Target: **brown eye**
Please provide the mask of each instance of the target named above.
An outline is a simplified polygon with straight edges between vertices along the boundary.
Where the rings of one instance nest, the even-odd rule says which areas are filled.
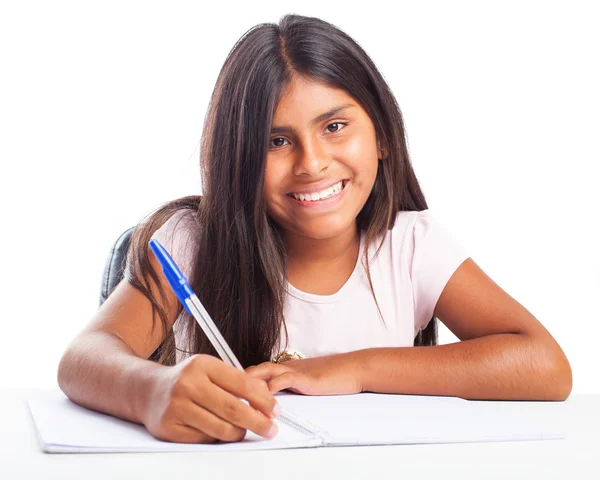
[[[278,140],[286,142],[284,141],[287,141],[283,138],[281,137],[278,137],[271,139],[271,142],[278,141]],[[277,148],[283,146],[283,144],[277,145],[270,144],[273,146]]]
[[[339,132],[342,128],[337,128],[333,131],[329,130],[331,126],[339,126],[343,125],[344,126],[348,124],[341,122],[335,122],[330,124],[326,127],[330,133],[335,133]]]

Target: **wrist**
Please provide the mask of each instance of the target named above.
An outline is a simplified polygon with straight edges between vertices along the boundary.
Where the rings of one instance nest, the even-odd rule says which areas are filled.
[[[147,360],[140,359],[126,374],[125,380],[127,385],[127,403],[130,417],[136,422],[145,425],[148,414],[151,408],[152,401],[157,393],[160,389],[159,385],[162,379],[162,373],[169,367]]]
[[[369,349],[365,349],[347,353],[347,364],[350,374],[354,379],[357,385],[357,393],[369,391],[368,372],[368,361],[370,353]]]

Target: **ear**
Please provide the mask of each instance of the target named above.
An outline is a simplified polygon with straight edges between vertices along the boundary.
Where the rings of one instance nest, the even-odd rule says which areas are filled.
[[[386,149],[382,147],[381,143],[378,139],[377,142],[377,154],[379,159],[386,159],[388,154]]]

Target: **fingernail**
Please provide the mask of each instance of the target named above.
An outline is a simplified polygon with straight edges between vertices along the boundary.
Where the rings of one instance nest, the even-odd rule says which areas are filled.
[[[279,416],[280,412],[281,412],[281,408],[278,402],[276,402],[272,412],[272,418]]]
[[[278,432],[278,428],[276,424],[274,422],[267,434],[267,438],[271,439],[272,438],[276,436]]]

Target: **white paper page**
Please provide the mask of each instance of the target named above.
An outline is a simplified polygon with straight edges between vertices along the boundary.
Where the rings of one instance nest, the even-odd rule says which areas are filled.
[[[153,437],[143,426],[87,409],[71,401],[59,389],[41,392],[27,401],[29,405],[42,449],[48,453],[87,452],[165,452],[250,450],[294,448],[317,446],[322,443],[321,438],[310,438],[278,421],[279,433],[273,440],[265,439],[249,431],[242,442],[213,444],[194,444],[163,442]]]
[[[565,402],[501,402],[469,401],[454,397],[440,397],[363,393],[358,395],[313,397],[294,395],[279,398],[280,404],[327,431],[326,440],[327,445],[370,445],[474,442],[553,439],[566,437],[565,418],[566,406]]]

